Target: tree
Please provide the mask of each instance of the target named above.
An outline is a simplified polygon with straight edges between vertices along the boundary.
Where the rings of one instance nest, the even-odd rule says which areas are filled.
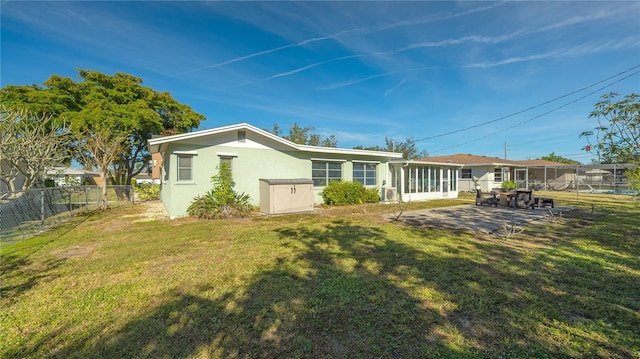
[[[371,146],[369,147],[357,146],[353,148],[358,149],[378,151],[399,152],[403,153],[403,158],[410,160],[426,157],[428,156],[428,152],[424,149],[419,152],[416,147],[415,140],[411,137],[407,137],[404,141],[396,142],[392,139],[388,137],[385,137],[385,147],[377,146]]]
[[[595,104],[594,111],[590,114],[589,118],[597,118],[598,124],[594,131],[585,131],[579,136],[588,138],[594,134],[597,142],[593,146],[599,152],[598,161],[602,160],[612,163],[628,163],[640,165],[640,95],[632,93],[617,101],[618,93],[612,92],[602,96],[599,102]],[[640,167],[626,170],[625,175],[629,180],[630,187],[634,189],[640,189]],[[591,143],[583,149],[591,148]]]
[[[13,107],[8,108],[3,105],[0,109],[0,162],[5,164],[5,168],[0,173],[0,178],[11,192],[16,192],[15,182],[19,174],[23,175],[25,179],[22,189],[27,190],[39,181],[43,181],[47,170],[68,160],[68,154],[67,149],[69,140],[68,131],[58,124],[53,116],[44,114],[36,115],[31,111]]]
[[[568,158],[557,155],[553,152],[552,151],[549,155],[540,157],[539,159],[544,160],[555,162],[570,164],[575,165],[580,165],[580,161],[572,160]]]
[[[586,137],[589,142],[589,136],[595,136],[596,143],[587,145],[583,149],[589,151],[595,149],[599,154],[598,158],[617,163],[631,163],[640,164],[640,95],[633,93],[626,96],[622,99],[617,100],[619,93],[612,92],[602,96],[595,106],[589,117],[597,119],[598,125],[594,131],[586,131],[580,134],[580,137]]]
[[[272,130],[267,130],[270,132],[297,144],[306,145],[328,147],[337,147],[338,140],[333,134],[326,138],[323,138],[319,135],[311,133],[316,129],[313,126],[301,127],[296,123],[294,123],[289,130],[289,134],[283,136],[281,128],[278,124],[274,124]]]
[[[93,70],[78,70],[80,80],[76,81],[54,74],[40,86],[36,85],[24,86],[7,86],[0,91],[3,101],[13,104],[19,104],[29,108],[37,108],[56,115],[64,114],[69,120],[77,144],[76,159],[86,167],[98,168],[104,178],[104,194],[109,181],[113,181],[115,185],[129,185],[133,177],[147,168],[151,155],[148,150],[147,141],[154,134],[172,134],[186,132],[197,127],[204,116],[193,111],[189,106],[179,103],[168,92],[159,92],[143,86],[140,78],[122,73],[107,75]],[[127,197],[129,192],[120,192],[120,197]]]

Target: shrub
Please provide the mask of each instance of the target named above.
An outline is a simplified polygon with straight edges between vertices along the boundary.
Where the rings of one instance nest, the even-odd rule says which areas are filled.
[[[251,197],[245,193],[238,194],[233,189],[234,183],[232,179],[231,169],[228,163],[221,163],[218,168],[218,174],[211,177],[211,181],[214,187],[204,195],[195,197],[193,201],[186,211],[189,215],[204,219],[217,219],[239,217],[244,217],[250,214],[253,209],[249,202]]]
[[[374,203],[379,202],[380,198],[377,188],[368,189],[359,182],[356,181],[352,182],[330,181],[329,185],[323,190],[321,194],[326,205],[346,205],[366,203]]]
[[[515,189],[517,188],[517,184],[515,182],[511,181],[504,181],[502,184],[501,188],[508,189]]]
[[[134,191],[137,193],[139,198],[143,200],[154,200],[159,199],[160,189],[160,184],[144,183],[134,187]]]

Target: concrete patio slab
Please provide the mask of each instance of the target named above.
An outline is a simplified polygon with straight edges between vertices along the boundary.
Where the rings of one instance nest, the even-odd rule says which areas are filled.
[[[428,226],[433,226],[491,234],[503,230],[505,224],[510,225],[515,224],[521,227],[533,222],[548,220],[553,216],[557,216],[564,212],[571,211],[571,207],[542,208],[528,209],[516,209],[508,207],[478,206],[471,204],[463,205],[406,212],[402,214],[398,221],[417,227]],[[390,220],[395,220],[395,215],[387,215],[384,217]]]

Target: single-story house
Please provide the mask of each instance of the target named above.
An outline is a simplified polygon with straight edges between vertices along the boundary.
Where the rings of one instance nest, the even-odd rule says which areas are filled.
[[[212,188],[211,177],[217,173],[218,166],[222,161],[230,164],[236,192],[249,194],[252,204],[262,208],[270,192],[263,187],[286,185],[288,180],[292,187],[286,191],[294,192],[293,184],[309,183],[312,193],[309,197],[314,204],[322,203],[321,192],[330,180],[358,181],[369,188],[375,188],[380,191],[382,200],[418,200],[444,198],[454,198],[458,196],[457,181],[459,165],[453,164],[402,160],[402,153],[300,145],[248,124],[243,123],[216,128],[169,136],[152,138],[148,141],[151,153],[160,153],[162,157],[160,196],[171,218],[186,216],[188,207],[196,196],[204,194]]]
[[[81,185],[88,184],[95,184],[95,179],[101,175],[98,172],[68,167],[66,166],[57,166],[46,171],[46,177],[54,181],[57,186]]]
[[[576,174],[576,166],[557,162],[542,160],[507,160],[495,157],[467,154],[454,154],[451,155],[428,157],[421,160],[426,161],[456,163],[462,165],[459,174],[459,190],[473,192],[476,188],[486,191],[501,187],[505,181],[514,181],[518,188],[539,189],[564,190],[575,184]]]
[[[149,174],[151,179],[151,183],[158,184],[162,183],[161,182],[161,177],[162,159],[162,155],[163,154],[155,152],[157,153],[152,153],[152,156],[150,166],[151,170]]]

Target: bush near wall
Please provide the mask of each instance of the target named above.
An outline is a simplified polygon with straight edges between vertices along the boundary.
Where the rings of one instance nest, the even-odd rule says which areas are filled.
[[[321,194],[326,205],[348,205],[366,203],[376,203],[380,201],[380,196],[377,188],[366,188],[359,182],[352,182],[330,181],[329,185],[323,190]]]
[[[138,198],[142,200],[154,200],[159,199],[160,185],[156,184],[147,183],[143,184],[134,187],[134,191],[138,194]]]
[[[231,168],[228,163],[221,163],[218,167],[218,174],[211,177],[213,188],[203,195],[195,197],[194,200],[187,209],[187,213],[192,216],[202,219],[218,219],[240,217],[245,217],[251,214],[254,209],[250,204],[250,196],[243,193],[238,193],[233,190],[235,183],[233,182]]]

